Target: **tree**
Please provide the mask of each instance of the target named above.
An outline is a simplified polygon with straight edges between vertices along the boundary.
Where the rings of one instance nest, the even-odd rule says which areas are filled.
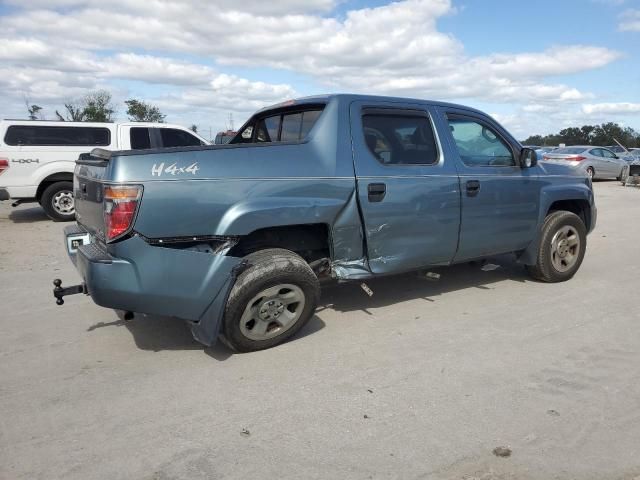
[[[192,124],[190,128],[194,133],[197,133],[198,131],[198,126],[196,124]]]
[[[29,98],[23,93],[24,102],[28,112],[28,118],[31,120],[35,120],[42,119],[42,114],[40,113],[43,109],[39,106],[35,104],[30,104]]]
[[[581,129],[576,127],[569,127],[571,128],[566,128],[560,131],[559,134],[563,139],[563,143],[574,145],[580,145],[589,143],[589,137],[585,138]]]
[[[525,139],[522,143],[525,145],[529,145],[540,146],[543,144],[544,140],[542,136],[540,135],[533,135]]]
[[[79,101],[73,102],[69,102],[64,104],[65,108],[67,111],[67,116],[66,120],[71,121],[80,122],[85,120],[84,106],[81,105]],[[57,118],[62,118],[62,116],[56,111]]]
[[[29,107],[28,106],[29,118],[31,120],[36,120],[40,118],[39,112],[42,110],[42,107],[34,104]]]
[[[615,145],[617,140],[627,148],[640,147],[640,133],[629,127],[622,127],[618,124],[613,122],[609,122],[598,125],[584,125],[580,128],[576,127],[570,127],[562,130],[557,134],[552,134],[544,136],[536,135],[531,136],[524,141],[523,144],[540,145],[549,145],[553,146],[563,143],[567,145],[589,145],[600,146]]]
[[[99,90],[85,95],[84,100],[84,113],[85,121],[94,122],[112,122],[115,113],[115,109],[111,102],[112,96],[107,90]]]
[[[134,99],[125,100],[127,107],[127,115],[129,116],[129,120],[140,122],[152,122],[163,123],[166,116],[160,112],[159,108],[145,102]]]
[[[114,122],[115,107],[111,102],[112,96],[108,91],[104,90],[96,90],[98,91],[90,92],[80,99],[71,101],[64,104],[66,111],[66,120],[80,122],[84,121],[91,122]],[[59,120],[65,120],[65,118],[56,110],[56,114]]]

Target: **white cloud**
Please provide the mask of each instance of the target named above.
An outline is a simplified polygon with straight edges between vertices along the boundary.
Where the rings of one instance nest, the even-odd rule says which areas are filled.
[[[273,14],[329,11],[338,4],[338,0],[279,0],[272,2],[266,2],[262,0],[244,0],[240,3],[236,0],[215,0],[215,4],[210,0],[180,0],[183,5],[191,10],[192,15],[197,15],[204,11],[215,9],[223,11],[232,10],[265,14]],[[102,8],[105,4],[104,0],[30,0],[26,2],[22,0],[5,0],[4,3],[26,9],[39,9]],[[116,10],[127,9],[143,14],[154,10],[170,9],[174,7],[171,1],[153,0],[142,2],[138,0],[110,0],[109,4]]]
[[[582,107],[582,111],[586,114],[590,115],[594,114],[619,115],[627,115],[640,114],[640,103],[618,102],[620,103],[607,103],[585,104]]]
[[[535,99],[565,101],[585,99],[585,94],[563,84],[546,84],[539,81],[543,77],[575,73],[601,67],[616,59],[619,54],[606,48],[587,46],[557,47],[541,52],[468,57],[458,39],[438,30],[436,23],[440,17],[455,12],[449,0],[403,0],[378,7],[350,10],[342,20],[313,13],[318,10],[329,9],[336,3],[332,0],[316,0],[309,2],[290,0],[285,2],[293,13],[278,15],[279,10],[257,9],[258,1],[239,4],[228,1],[215,3],[194,0],[176,3],[156,0],[143,4],[130,0],[117,0],[108,4],[97,0],[55,0],[36,2],[37,8],[26,9],[0,20],[1,30],[38,38],[61,39],[78,49],[101,50],[106,48],[124,50],[133,48],[206,56],[223,65],[262,66],[289,70],[308,75],[328,88],[361,92],[454,98],[478,97],[517,101]],[[183,75],[163,69],[158,75],[152,65],[148,72],[138,71],[146,81],[186,84],[190,77],[195,85],[207,71],[192,72],[187,69]],[[130,75],[127,65],[111,68],[113,75]],[[63,11],[54,10],[59,4],[69,7]],[[138,63],[144,59],[130,54],[132,60]],[[147,56],[144,61],[153,65],[154,60]],[[126,64],[126,57],[116,62]]]
[[[156,57],[149,55],[139,55],[131,53],[121,53],[98,62],[100,66],[97,74],[101,77],[107,77],[143,81],[149,83],[161,83],[175,85],[202,85],[211,79],[214,73],[213,69],[204,65],[196,64],[168,58]]]
[[[300,74],[319,91],[336,90],[441,99],[469,100],[522,105],[577,105],[593,96],[552,77],[570,75],[605,66],[620,57],[617,51],[592,45],[561,45],[537,52],[501,53],[478,56],[469,55],[460,40],[438,29],[438,20],[457,11],[449,0],[403,0],[372,8],[352,9],[339,19],[330,15],[341,0],[284,0],[272,3],[261,0],[185,0],[178,2],[159,0],[111,0],[9,0],[16,7],[13,13],[0,18],[0,68],[21,81],[0,80],[0,87],[7,85],[0,99],[15,98],[21,88],[36,98],[68,98],[83,90],[121,80],[168,86],[166,91],[145,100],[160,102],[168,113],[191,112],[202,117],[224,109],[243,113],[296,95],[295,89],[286,83],[272,84],[240,78],[228,71],[238,67],[253,69],[267,67]]]
[[[619,31],[623,31],[640,32],[640,10],[636,9],[628,9],[620,15],[620,22],[618,26]]]

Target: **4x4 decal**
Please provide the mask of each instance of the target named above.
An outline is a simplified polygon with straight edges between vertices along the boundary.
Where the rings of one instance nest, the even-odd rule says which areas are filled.
[[[29,158],[25,158],[13,159],[12,157],[11,162],[14,163],[26,164],[33,163],[39,163],[39,159],[38,158],[34,159]]]

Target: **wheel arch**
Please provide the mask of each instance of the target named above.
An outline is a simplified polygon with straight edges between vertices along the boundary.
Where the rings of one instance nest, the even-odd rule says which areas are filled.
[[[41,200],[42,194],[47,187],[55,183],[62,181],[73,181],[73,172],[56,172],[44,178],[39,184],[36,193],[36,199],[39,203]]]
[[[577,215],[584,222],[587,232],[591,232],[595,226],[595,216],[593,191],[586,183],[585,184],[565,185],[556,185],[547,187],[541,191],[538,222],[536,236],[529,245],[518,257],[519,262],[527,265],[531,265],[535,264],[540,241],[541,230],[547,216],[556,211],[569,211]]]
[[[550,214],[556,211],[568,211],[573,213],[580,217],[587,229],[587,231],[591,231],[591,206],[587,200],[583,199],[570,199],[566,200],[557,200],[550,205],[546,213],[545,217]]]
[[[291,251],[299,255],[309,263],[317,259],[330,257],[331,251],[330,229],[327,223],[308,223],[304,224],[281,225],[255,229],[242,237],[229,253],[234,256],[243,257],[251,253],[270,248],[279,248]]]

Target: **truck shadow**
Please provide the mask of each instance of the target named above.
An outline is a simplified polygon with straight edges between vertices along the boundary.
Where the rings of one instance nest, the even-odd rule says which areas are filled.
[[[131,320],[124,320],[124,312],[114,311],[119,319],[108,323],[102,322],[91,326],[86,330],[91,331],[100,328],[115,326],[125,326],[131,334],[137,347],[142,350],[156,352],[170,350],[202,350],[208,355],[220,361],[227,359],[235,353],[219,341],[213,347],[206,347],[194,339],[189,326],[185,321],[171,317],[166,317],[150,315],[137,315]],[[308,323],[292,338],[288,342],[299,340],[320,330],[325,327],[325,323],[315,314]]]
[[[18,207],[14,209],[12,209],[8,215],[9,220],[15,223],[33,223],[45,221],[51,221],[47,216],[44,211],[39,205],[27,208],[22,208]]]
[[[366,283],[373,293],[371,297],[360,287],[360,282],[352,282],[343,284],[329,283],[323,285],[322,296],[318,310],[331,309],[340,312],[362,311],[372,315],[368,308],[377,308],[410,300],[421,298],[429,302],[436,302],[439,295],[450,292],[472,288],[491,290],[495,288],[492,284],[505,280],[522,282],[530,280],[523,266],[517,263],[511,254],[492,258],[484,262],[474,262],[443,268],[436,268],[411,273],[367,279]],[[129,330],[137,347],[142,350],[158,352],[168,350],[202,350],[208,355],[223,362],[235,353],[220,342],[212,347],[205,347],[193,339],[188,323],[171,317],[136,315],[133,320],[124,320],[124,312],[117,312],[118,320],[107,323],[100,323],[89,327],[88,331],[111,326],[124,326]],[[288,341],[295,341],[315,333],[325,327],[324,321],[315,314],[310,322],[296,335]],[[426,272],[439,273],[441,277],[434,280],[426,276]]]
[[[392,304],[421,298],[428,302],[436,302],[439,296],[449,292],[473,288],[493,290],[492,284],[504,280],[523,282],[530,279],[523,265],[516,263],[513,255],[496,256],[485,261],[471,262],[447,267],[427,269],[410,273],[388,276],[383,276],[365,280],[367,287],[374,293],[370,297],[361,286],[361,282],[352,282],[343,285],[329,284],[324,287],[319,311],[326,308],[341,312],[362,311],[372,316],[372,313],[367,309],[384,307]],[[433,273],[441,275],[436,280],[426,273]]]

